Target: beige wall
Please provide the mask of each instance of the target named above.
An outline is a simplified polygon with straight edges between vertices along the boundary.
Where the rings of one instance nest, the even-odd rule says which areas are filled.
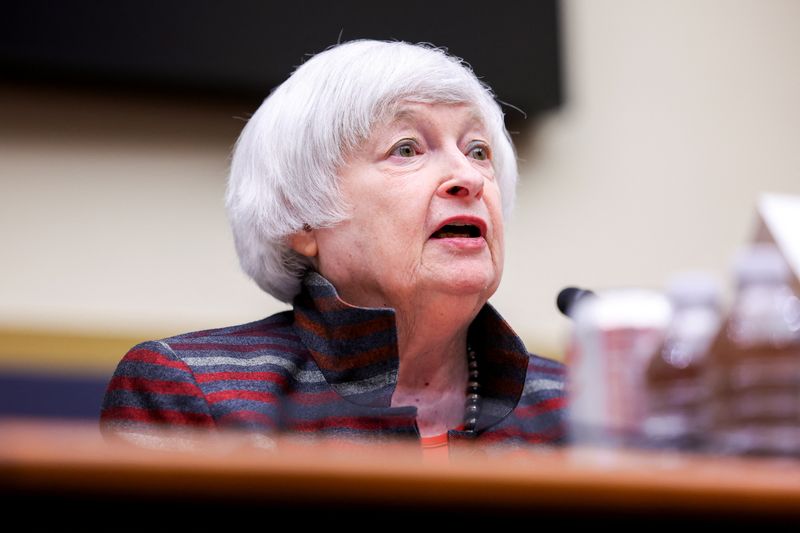
[[[547,346],[564,339],[557,327],[566,325],[552,313],[551,298],[566,283],[598,288],[630,284],[660,288],[671,274],[684,269],[709,269],[726,283],[729,261],[736,248],[751,237],[756,197],[760,191],[800,192],[800,2],[744,0],[614,1],[566,1],[564,11],[568,106],[543,122],[534,146],[522,152],[528,163],[524,166],[517,212],[511,227],[510,268],[498,301],[522,331]],[[536,280],[527,287],[523,281],[528,274]],[[526,314],[526,299],[533,303]]]
[[[800,2],[772,0],[592,1],[566,1],[563,8],[567,106],[545,118],[521,148],[522,172],[517,209],[509,226],[505,280],[493,302],[535,350],[557,356],[568,324],[553,307],[556,292],[567,283],[599,288],[629,284],[659,287],[671,273],[688,268],[708,268],[724,280],[730,255],[749,237],[756,197],[759,191],[800,192]],[[0,89],[0,328],[33,328],[128,334],[159,335],[256,319],[286,307],[259,292],[239,271],[221,204],[228,154],[248,108],[116,95],[69,94],[8,87]]]

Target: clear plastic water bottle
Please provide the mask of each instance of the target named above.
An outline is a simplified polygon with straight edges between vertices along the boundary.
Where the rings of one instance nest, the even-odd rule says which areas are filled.
[[[634,288],[622,288],[598,291],[596,296],[578,301],[572,314],[574,324],[573,337],[567,358],[569,395],[568,420],[572,444],[637,447],[644,443],[643,423],[646,412],[646,371],[649,359],[663,340],[664,332],[670,320],[671,310],[666,297],[659,291]]]
[[[708,382],[713,395],[709,403],[710,429],[709,450],[721,453],[744,454],[775,454],[800,455],[800,301],[790,286],[791,273],[784,259],[773,245],[759,244],[743,250],[735,261],[736,295],[729,315],[709,354]]]
[[[649,445],[686,450],[697,450],[701,447],[705,430],[708,424],[704,417],[707,412],[704,408],[711,396],[704,380],[709,349],[720,328],[721,314],[721,293],[719,285],[711,275],[699,272],[686,272],[672,278],[667,287],[667,296],[672,306],[673,313],[663,341],[651,358],[646,372],[647,386],[647,413],[642,427]]]

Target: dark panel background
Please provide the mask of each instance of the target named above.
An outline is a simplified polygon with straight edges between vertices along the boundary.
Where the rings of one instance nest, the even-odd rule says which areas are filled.
[[[446,46],[452,54],[465,58],[502,99],[532,115],[562,104],[560,67],[558,2],[554,0],[529,2],[425,1],[384,2],[301,0],[281,2],[243,0],[77,1],[49,2],[38,0],[5,3],[0,18],[0,71],[6,80],[163,92],[260,101],[306,57],[338,42],[361,38],[394,39]]]
[[[0,375],[0,416],[62,418],[99,420],[101,403],[110,378],[106,377],[24,371],[2,371]]]

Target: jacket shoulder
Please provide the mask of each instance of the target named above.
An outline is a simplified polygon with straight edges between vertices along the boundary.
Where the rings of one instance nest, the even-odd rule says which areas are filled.
[[[213,338],[259,336],[264,336],[286,334],[291,333],[294,320],[293,311],[284,311],[259,320],[237,325],[195,331],[184,333],[161,339],[160,342],[164,342],[168,344],[185,340],[201,338]]]
[[[529,353],[528,375],[548,376],[556,380],[564,381],[566,377],[566,365],[562,362],[554,359],[541,356],[533,353]]]
[[[562,362],[552,359],[529,353],[529,361],[526,376],[523,398],[533,395],[538,398],[545,396],[551,398],[557,396],[561,396],[565,395],[567,372],[566,365]]]
[[[525,428],[531,442],[555,444],[565,444],[567,435],[566,418],[567,399],[567,368],[565,363],[533,354],[529,354],[529,363],[523,393],[515,413]]]
[[[300,340],[293,326],[294,318],[292,311],[285,311],[257,321],[232,326],[188,332],[156,341],[170,348],[178,359],[185,360],[198,357],[217,357],[224,355],[235,357],[256,352],[296,352],[299,348]]]
[[[298,368],[296,363],[302,356],[302,351],[297,348],[299,341],[293,327],[293,313],[283,312],[258,321],[234,326],[198,331],[140,343],[127,352],[118,365],[107,388],[101,411],[101,427],[107,436],[129,434],[153,427],[215,427],[219,409],[215,408],[218,399],[213,393],[224,396],[225,390],[220,389],[220,383],[225,384],[225,372],[234,372],[241,378],[244,374],[258,372],[266,368],[274,371],[274,380],[280,380],[287,371]]]

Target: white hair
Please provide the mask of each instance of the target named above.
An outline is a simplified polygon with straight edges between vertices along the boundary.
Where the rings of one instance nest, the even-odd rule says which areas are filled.
[[[242,131],[233,153],[226,197],[226,206],[242,268],[262,289],[287,303],[300,291],[301,278],[312,265],[307,258],[293,251],[287,244],[287,237],[307,227],[329,227],[348,218],[347,207],[339,191],[337,170],[348,154],[367,139],[373,127],[402,101],[426,103],[464,103],[473,105],[484,121],[492,148],[494,169],[500,190],[504,215],[510,214],[518,175],[515,152],[503,122],[503,114],[490,89],[477,79],[468,65],[438,48],[401,42],[359,40],[337,45],[309,59],[267,97]]]

